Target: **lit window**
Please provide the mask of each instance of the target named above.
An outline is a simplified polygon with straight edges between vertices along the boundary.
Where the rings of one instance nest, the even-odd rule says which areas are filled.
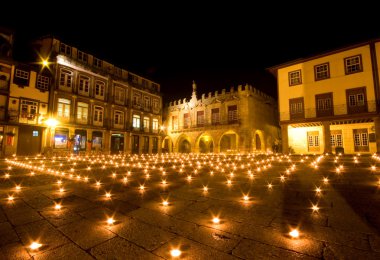
[[[67,120],[70,116],[70,107],[71,101],[67,99],[59,98],[58,98],[57,115],[59,117],[66,118]]]
[[[158,119],[153,119],[152,122],[152,129],[155,131],[159,130],[158,129]]]
[[[87,122],[88,116],[88,103],[78,102],[77,107],[77,118],[78,120],[83,122]]]
[[[132,126],[135,128],[140,128],[140,116],[138,115],[133,115]]]
[[[144,129],[145,131],[149,131],[149,121],[150,121],[149,117],[144,117],[143,122]]]

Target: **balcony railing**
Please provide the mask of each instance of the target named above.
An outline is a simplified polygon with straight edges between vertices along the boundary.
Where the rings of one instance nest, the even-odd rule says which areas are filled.
[[[303,113],[291,114],[288,112],[280,112],[280,120],[282,121],[295,120],[299,120],[311,118],[315,118],[334,117],[367,113],[372,113],[376,112],[376,108],[380,109],[380,102],[372,101],[367,101],[361,106],[349,106],[346,104],[342,104],[333,106],[331,110],[319,110],[316,108],[310,108],[304,109]]]
[[[172,132],[181,131],[193,131],[197,129],[201,129],[205,128],[210,129],[215,129],[226,126],[237,126],[241,124],[241,120],[239,119],[235,119],[237,120],[222,120],[215,123],[207,122],[202,123],[204,124],[199,125],[195,124],[191,125],[180,125],[177,127],[174,126],[174,129],[172,126],[171,130]]]

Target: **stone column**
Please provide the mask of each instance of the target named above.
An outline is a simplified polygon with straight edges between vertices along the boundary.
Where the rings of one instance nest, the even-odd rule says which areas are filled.
[[[376,153],[379,154],[380,152],[380,117],[375,117],[377,118],[374,118],[375,131],[376,139]]]
[[[288,125],[286,124],[282,125],[281,126],[281,137],[282,141],[281,143],[282,149],[282,153],[287,154],[289,153],[289,149],[288,134]]]
[[[330,154],[332,153],[331,142],[330,123],[330,121],[326,121],[324,122],[323,123],[323,129],[324,147],[324,153],[328,153]]]

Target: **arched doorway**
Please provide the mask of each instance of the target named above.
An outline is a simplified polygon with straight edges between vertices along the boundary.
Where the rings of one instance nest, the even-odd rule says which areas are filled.
[[[161,149],[162,153],[166,153],[173,152],[173,143],[170,137],[168,136],[166,136],[162,142]]]
[[[212,153],[214,148],[213,141],[212,137],[211,136],[207,134],[202,134],[198,140],[198,148],[199,153]]]
[[[260,151],[261,149],[261,142],[259,134],[256,133],[255,136],[256,150]]]
[[[184,139],[179,142],[179,147],[178,149],[179,153],[190,153],[191,151],[191,146],[190,142],[186,139]]]
[[[238,148],[238,135],[233,131],[228,131],[224,133],[220,139],[220,143],[219,141],[220,147],[220,152],[236,152]]]

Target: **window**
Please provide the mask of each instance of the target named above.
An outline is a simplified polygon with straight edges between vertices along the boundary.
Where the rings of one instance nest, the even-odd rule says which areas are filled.
[[[103,67],[102,66],[102,60],[98,59],[94,57],[93,62],[94,60],[93,65],[99,68]]]
[[[146,96],[144,98],[144,108],[145,110],[149,110],[150,108],[150,98]]]
[[[32,133],[33,138],[34,137],[38,137],[39,135],[39,131],[33,130]]]
[[[48,91],[49,89],[49,83],[50,81],[49,77],[47,77],[42,75],[38,75],[37,80],[37,84],[36,88],[44,91]]]
[[[141,93],[137,92],[134,92],[133,95],[133,105],[136,106],[140,106],[141,102]]]
[[[358,113],[367,112],[366,87],[362,87],[360,88],[348,89],[346,90],[347,106],[348,113]]]
[[[297,85],[302,83],[301,74],[301,70],[297,70],[295,71],[289,72],[288,76],[289,78],[289,86]]]
[[[83,61],[81,62],[87,63],[88,61],[88,54],[87,54],[83,52],[78,50],[78,60]]]
[[[178,130],[178,117],[176,116],[172,116],[172,130]]]
[[[60,52],[69,56],[71,56],[71,47],[63,43],[61,43],[60,46]]]
[[[100,125],[98,124],[101,124],[102,126],[103,120],[103,115],[104,111],[103,107],[99,106],[94,106],[94,114],[93,118],[94,124]]]
[[[90,78],[82,75],[79,76],[79,81],[78,92],[79,94],[83,94],[87,96],[89,95]]]
[[[128,75],[128,79],[132,82],[134,83],[138,83],[138,76],[134,75],[129,73]]]
[[[155,98],[153,100],[153,108],[154,110],[158,110],[159,108],[159,99]]]
[[[114,124],[117,125],[123,125],[124,121],[124,113],[121,111],[115,111],[114,114]]]
[[[144,117],[143,122],[144,131],[147,132],[149,132],[149,121],[150,121],[149,117]]]
[[[152,83],[151,85],[153,90],[158,92],[159,90],[159,85],[155,83]]]
[[[122,75],[122,69],[115,66],[114,69],[114,74],[117,76],[121,77]]]
[[[344,59],[345,67],[345,72],[346,74],[350,74],[360,72],[363,70],[362,66],[362,62],[361,55],[358,55],[354,56],[348,57]]]
[[[157,132],[158,130],[158,119],[153,119],[152,122],[152,128],[154,132]]]
[[[79,102],[77,104],[77,121],[85,123],[87,123],[88,115],[88,105],[87,103]]]
[[[29,72],[27,71],[22,70],[18,69],[16,69],[15,73],[15,77],[28,80],[29,78]]]
[[[290,119],[295,119],[304,118],[304,101],[303,97],[301,98],[299,98],[289,99],[290,113]]]
[[[138,115],[133,115],[133,117],[132,124],[133,128],[140,128],[140,116]]]
[[[185,113],[184,116],[184,128],[189,128],[190,126],[190,113]]]
[[[115,103],[122,104],[124,104],[125,96],[125,90],[121,87],[119,87],[115,86],[115,96],[114,94]]]
[[[204,126],[205,120],[204,111],[197,111],[197,126]]]
[[[59,86],[64,87],[70,88],[72,87],[73,73],[70,71],[65,69],[61,69],[60,75]]]
[[[71,101],[67,99],[62,98],[58,98],[57,115],[57,116],[61,118],[68,119],[70,118],[70,107]]]
[[[142,86],[147,88],[148,86],[148,81],[144,79],[142,79],[141,82]]]
[[[215,108],[211,110],[211,122],[213,125],[221,123],[220,122],[220,117],[219,108]]]
[[[316,112],[317,116],[329,116],[333,115],[333,94],[331,93],[327,93],[323,94],[319,94],[315,96],[316,100]]]
[[[368,133],[368,129],[364,128],[365,129],[353,129],[354,147],[355,152],[365,152],[369,151],[369,144]]]
[[[105,83],[102,81],[97,81],[99,80],[95,81],[95,97],[104,99],[105,87]]]
[[[228,106],[228,122],[231,123],[236,123],[238,120],[238,114],[237,105],[232,105],[234,106]]]
[[[15,84],[19,85],[19,87],[28,86],[29,86],[29,82],[30,74],[28,70],[26,69],[24,69],[16,68],[14,74],[14,78],[13,80]]]
[[[315,76],[315,80],[321,80],[325,79],[330,78],[329,65],[329,63],[323,63],[325,64],[315,65],[314,68]]]
[[[330,138],[331,146],[334,147],[343,147],[343,143],[342,130],[331,130],[330,134]]]
[[[37,111],[38,103],[33,101],[23,100],[21,102],[21,118],[26,118],[29,120],[34,120],[37,113]]]
[[[317,131],[309,131],[311,132],[307,132],[308,147],[308,151],[311,152],[319,152],[320,148],[319,146],[320,146],[319,132]]]

